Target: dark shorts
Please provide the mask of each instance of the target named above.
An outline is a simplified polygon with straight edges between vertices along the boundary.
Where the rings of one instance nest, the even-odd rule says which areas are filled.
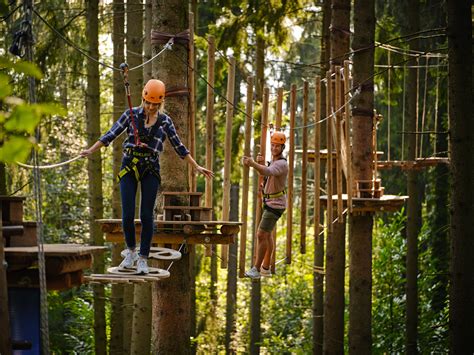
[[[266,207],[264,207],[263,210],[262,217],[259,225],[259,229],[271,233],[284,210],[276,210],[272,211]]]

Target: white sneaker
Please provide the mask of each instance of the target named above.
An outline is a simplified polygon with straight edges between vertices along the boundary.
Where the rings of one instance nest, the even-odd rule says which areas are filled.
[[[261,277],[272,277],[271,269],[266,269],[263,267],[261,267],[260,272]]]
[[[260,273],[255,266],[249,270],[245,272],[245,276],[250,278],[253,279],[260,279],[261,275]]]
[[[121,254],[124,258],[120,265],[119,266],[120,269],[128,269],[133,268],[135,263],[138,259],[138,254],[133,250],[127,249],[123,251],[122,250]]]
[[[148,274],[149,272],[148,266],[147,263],[147,259],[142,257],[141,256],[138,260],[137,265],[137,273],[140,274]]]

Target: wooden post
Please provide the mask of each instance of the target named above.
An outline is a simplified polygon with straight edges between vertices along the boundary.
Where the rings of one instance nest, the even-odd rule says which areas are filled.
[[[277,131],[281,128],[282,118],[282,112],[283,100],[284,92],[283,87],[279,87],[277,91],[277,98],[276,113],[275,126],[275,130]]]
[[[332,86],[331,71],[328,71],[326,77],[327,88],[326,89],[326,107],[327,125],[326,123],[327,131],[327,164],[326,175],[327,185],[326,189],[327,193],[327,227],[328,233],[332,233],[333,217],[332,192],[332,127],[331,120],[333,120],[332,111]]]
[[[283,112],[282,113],[283,105],[284,91],[283,87],[279,87],[277,91],[277,103],[276,108],[275,127],[275,131],[279,131],[281,128]],[[275,261],[276,263],[277,239],[277,231],[276,233],[277,228],[275,227],[272,232],[272,237],[274,244],[274,248],[271,259],[271,272],[274,274],[276,270]]]
[[[230,209],[230,190],[231,186],[230,181],[231,170],[232,140],[232,123],[234,111],[233,106],[234,99],[235,65],[235,58],[231,57],[229,60],[229,71],[227,83],[227,90],[226,121],[226,127],[224,152],[225,156],[224,163],[223,199],[222,206],[222,221],[229,221]],[[228,245],[222,245],[221,252],[221,268],[226,268],[228,260]]]
[[[260,150],[260,153],[265,161],[266,157],[266,146],[268,123],[269,99],[269,88],[265,86],[263,93],[262,117],[261,124]],[[262,213],[263,196],[259,189],[257,196],[257,202],[255,216],[255,218],[257,229],[260,222]],[[253,253],[252,257],[253,263],[255,263],[257,248],[258,250],[258,240],[255,234],[254,236],[254,242]],[[263,176],[259,174],[258,181],[258,188],[263,184]]]
[[[300,233],[300,252],[305,255],[306,251],[306,229],[307,207],[307,180],[308,140],[308,105],[309,85],[308,81],[304,81],[303,86],[303,129],[302,133],[303,137],[302,146],[303,153],[302,154],[302,172],[301,195],[301,210]]]
[[[337,202],[337,208],[338,222],[343,224],[343,211],[342,188],[342,167],[341,148],[342,144],[341,135],[342,134],[341,127],[342,123],[340,107],[341,107],[341,77],[340,73],[341,67],[339,66],[335,66],[335,110],[337,111],[336,116],[336,158],[336,174]]]
[[[293,218],[292,214],[293,210],[293,191],[294,169],[295,142],[294,131],[295,124],[296,106],[296,85],[292,83],[291,87],[290,104],[290,135],[289,139],[290,149],[288,159],[289,166],[288,179],[288,186],[287,201],[288,205],[287,210],[287,224],[286,247],[286,263],[291,264],[292,241],[292,228]]]
[[[321,133],[321,123],[318,122],[321,116],[321,81],[320,76],[316,76],[315,85],[315,112],[314,119],[315,117],[314,138],[315,145],[314,166],[314,221],[315,241],[314,247],[316,248],[318,242],[320,230],[320,177],[321,173],[320,166],[320,155]]]
[[[189,100],[189,147],[190,153],[192,157],[196,158],[195,133],[195,63],[194,38],[194,15],[191,11],[189,14],[189,29],[190,33],[189,48],[188,63],[189,67],[188,72]],[[189,191],[194,192],[196,191],[196,175],[192,169],[188,169]]]
[[[208,51],[207,74],[207,82],[208,80],[207,91],[206,116],[206,169],[213,170],[213,157],[214,151],[213,147],[214,131],[214,83],[215,51],[215,43],[214,36],[208,36]],[[205,179],[205,207],[213,207],[213,179]],[[212,255],[211,245],[205,245],[205,255],[209,257]]]
[[[207,88],[206,117],[206,168],[212,171],[213,165],[213,147],[214,115],[214,81],[215,75],[214,71],[215,63],[215,41],[214,36],[208,36],[208,51],[207,74],[207,79],[208,83]],[[213,179],[205,179],[205,207],[213,207]]]
[[[6,271],[4,253],[4,243],[2,229],[2,207],[0,202],[0,327],[2,330],[2,335],[0,338],[0,354],[11,354],[12,352],[11,336],[10,331],[9,311],[8,306],[8,289],[7,284]]]
[[[352,175],[352,149],[350,136],[351,134],[351,119],[350,108],[347,103],[349,100],[350,82],[350,78],[349,61],[345,59],[344,64],[344,85],[345,121],[345,128],[346,150],[346,169],[347,173],[346,177],[347,191],[347,200],[348,212],[352,214],[352,192],[353,188]]]
[[[243,164],[242,202],[241,215],[241,220],[242,224],[240,236],[239,265],[239,277],[244,278],[246,257],[247,231],[248,204],[249,182],[249,167]],[[250,148],[252,128],[253,100],[253,77],[249,76],[247,79],[247,98],[246,107],[245,130],[244,156],[251,156]]]

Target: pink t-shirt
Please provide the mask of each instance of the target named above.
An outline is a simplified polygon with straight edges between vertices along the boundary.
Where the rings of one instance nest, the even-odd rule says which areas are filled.
[[[265,167],[262,175],[268,176],[267,181],[265,185],[264,192],[266,194],[272,194],[280,192],[286,189],[287,182],[288,168],[288,162],[284,159],[277,159],[279,160],[272,161],[269,166]],[[274,198],[264,199],[264,201],[269,207],[277,209],[285,209],[287,205],[287,198],[285,193],[284,195]]]

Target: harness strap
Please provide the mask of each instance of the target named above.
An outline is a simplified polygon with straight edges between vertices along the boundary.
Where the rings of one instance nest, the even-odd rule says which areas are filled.
[[[278,193],[266,194],[264,192],[263,196],[264,198],[269,199],[273,198],[277,198],[286,194],[286,190],[282,190],[284,191],[276,192]]]
[[[131,171],[133,171],[138,182],[139,180],[140,182],[140,176],[137,165],[139,161],[139,158],[135,157],[134,157],[129,165],[127,165],[122,169],[119,172],[117,178],[117,182],[119,182],[125,175]]]

